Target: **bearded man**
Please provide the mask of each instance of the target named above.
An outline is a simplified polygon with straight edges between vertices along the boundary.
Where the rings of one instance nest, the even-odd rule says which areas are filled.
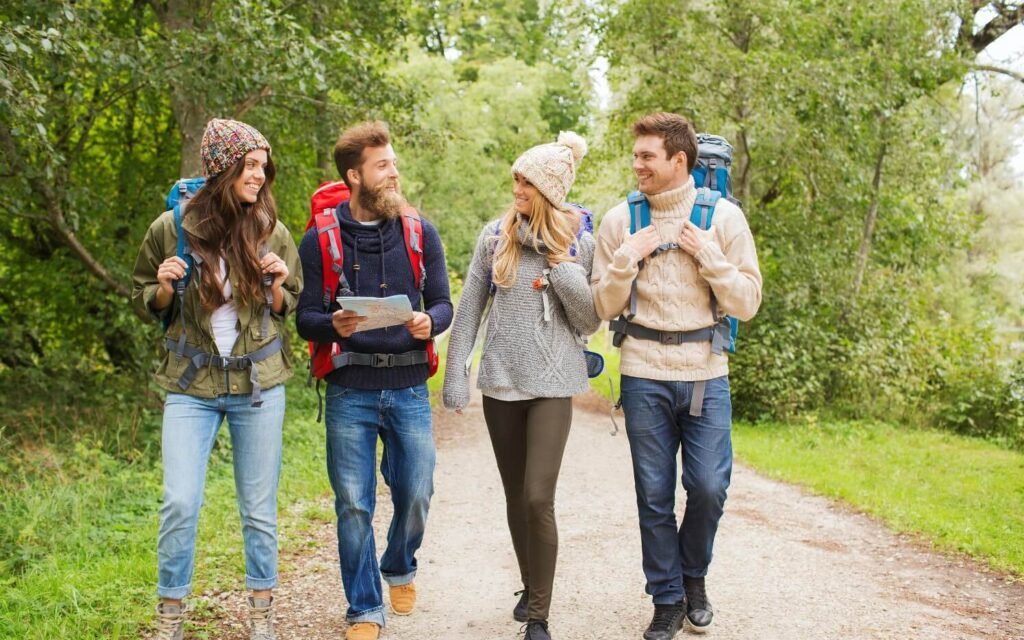
[[[432,493],[435,453],[427,379],[426,341],[449,327],[453,312],[442,244],[435,226],[422,219],[423,274],[421,288],[417,288],[400,218],[405,201],[401,193],[396,157],[387,127],[383,122],[366,122],[344,131],[335,145],[334,156],[341,177],[351,191],[351,199],[340,204],[334,212],[341,228],[344,276],[328,310],[324,310],[321,250],[315,226],[304,235],[299,251],[304,273],[308,279],[297,308],[297,330],[304,339],[326,344],[338,342],[343,353],[350,353],[349,363],[328,373],[325,412],[328,475],[334,491],[341,576],[348,603],[347,640],[376,640],[385,622],[381,575],[389,586],[390,609],[397,615],[410,615],[415,607],[416,554],[422,542]],[[382,297],[406,294],[414,310],[422,307],[406,324],[359,332],[360,317],[341,309],[334,299],[348,283],[347,295]],[[387,536],[387,547],[378,563],[372,526],[376,494],[376,454],[378,437],[384,445],[380,469],[391,491],[394,512]]]

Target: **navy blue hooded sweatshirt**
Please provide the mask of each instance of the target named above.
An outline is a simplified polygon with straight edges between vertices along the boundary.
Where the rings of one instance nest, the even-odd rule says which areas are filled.
[[[340,223],[344,257],[344,274],[354,295],[373,297],[407,295],[414,310],[420,310],[420,292],[416,286],[399,219],[385,219],[378,225],[364,225],[353,219],[347,200],[338,206],[336,213]],[[298,302],[296,317],[298,332],[303,339],[323,343],[339,341],[343,350],[364,353],[400,353],[426,349],[426,341],[413,339],[407,327],[401,325],[354,333],[347,339],[340,338],[331,322],[331,314],[340,309],[333,295],[330,310],[324,311],[321,298],[323,289],[322,258],[317,232],[315,228],[306,232],[300,244],[299,253],[303,270],[304,286]],[[452,321],[453,309],[443,248],[437,229],[422,217],[424,275],[423,310],[432,317],[432,336],[445,331]],[[421,384],[427,380],[429,372],[428,364],[386,368],[352,365],[333,370],[325,379],[332,384],[361,389],[397,389]]]

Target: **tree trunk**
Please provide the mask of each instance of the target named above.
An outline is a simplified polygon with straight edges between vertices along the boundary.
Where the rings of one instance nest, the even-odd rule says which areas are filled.
[[[202,167],[200,155],[200,148],[205,125],[209,118],[205,107],[196,101],[179,88],[174,88],[172,95],[171,106],[179,129],[181,144],[180,177],[186,178],[202,175]]]
[[[330,113],[328,106],[330,98],[325,90],[317,98],[317,120],[319,132],[315,146],[316,150],[317,165],[320,169],[321,181],[329,181],[338,179],[337,169],[334,163],[333,150],[335,139],[339,133],[336,128],[334,115]]]
[[[175,84],[171,89],[171,107],[179,130],[181,145],[180,177],[191,177],[201,175],[202,169],[199,150],[205,125],[209,118],[209,113],[205,105],[198,96],[190,92],[187,87]],[[188,31],[196,29],[196,16],[209,15],[211,0],[151,0],[150,5],[169,43],[177,42],[179,32]]]
[[[873,234],[877,220],[880,198],[881,179],[887,148],[887,142],[883,139],[876,160],[874,174],[872,182],[872,190],[871,203],[864,221],[864,229],[858,255],[857,266],[854,281],[854,294],[859,293],[862,284],[873,239]],[[883,133],[885,127],[883,122]]]

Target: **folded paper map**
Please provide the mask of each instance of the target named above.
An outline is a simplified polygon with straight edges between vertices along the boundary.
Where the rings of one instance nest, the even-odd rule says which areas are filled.
[[[343,311],[355,311],[359,316],[364,316],[366,320],[357,325],[356,332],[403,324],[412,318],[413,313],[409,299],[404,295],[396,295],[383,298],[343,296],[336,298]]]

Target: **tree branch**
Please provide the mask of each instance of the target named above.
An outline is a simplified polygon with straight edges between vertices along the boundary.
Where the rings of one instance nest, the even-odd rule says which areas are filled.
[[[1008,2],[975,2],[973,15],[988,6],[992,6],[997,12],[997,16],[984,25],[981,30],[971,36],[970,41],[973,50],[978,53],[1015,26],[1024,20],[1024,4],[1020,4]],[[972,20],[970,24],[974,25]]]
[[[1024,83],[1024,74],[1022,74],[1013,70],[991,65],[983,64],[971,63],[970,68],[974,70],[1005,75],[1019,82]]]
[[[259,101],[273,93],[272,86],[268,84],[264,86],[258,91],[252,94],[246,98],[236,106],[233,112],[233,119],[239,119],[248,111],[258,104]]]
[[[124,283],[114,278],[80,241],[73,230],[67,222],[58,196],[48,181],[38,175],[24,175],[32,191],[42,202],[47,212],[45,219],[55,233],[71,250],[74,255],[85,265],[87,270],[118,294],[126,298],[130,297],[131,291]],[[11,130],[4,124],[0,124],[0,148],[9,158],[14,159],[18,157],[16,144]],[[11,162],[16,171],[20,168],[19,163]]]

